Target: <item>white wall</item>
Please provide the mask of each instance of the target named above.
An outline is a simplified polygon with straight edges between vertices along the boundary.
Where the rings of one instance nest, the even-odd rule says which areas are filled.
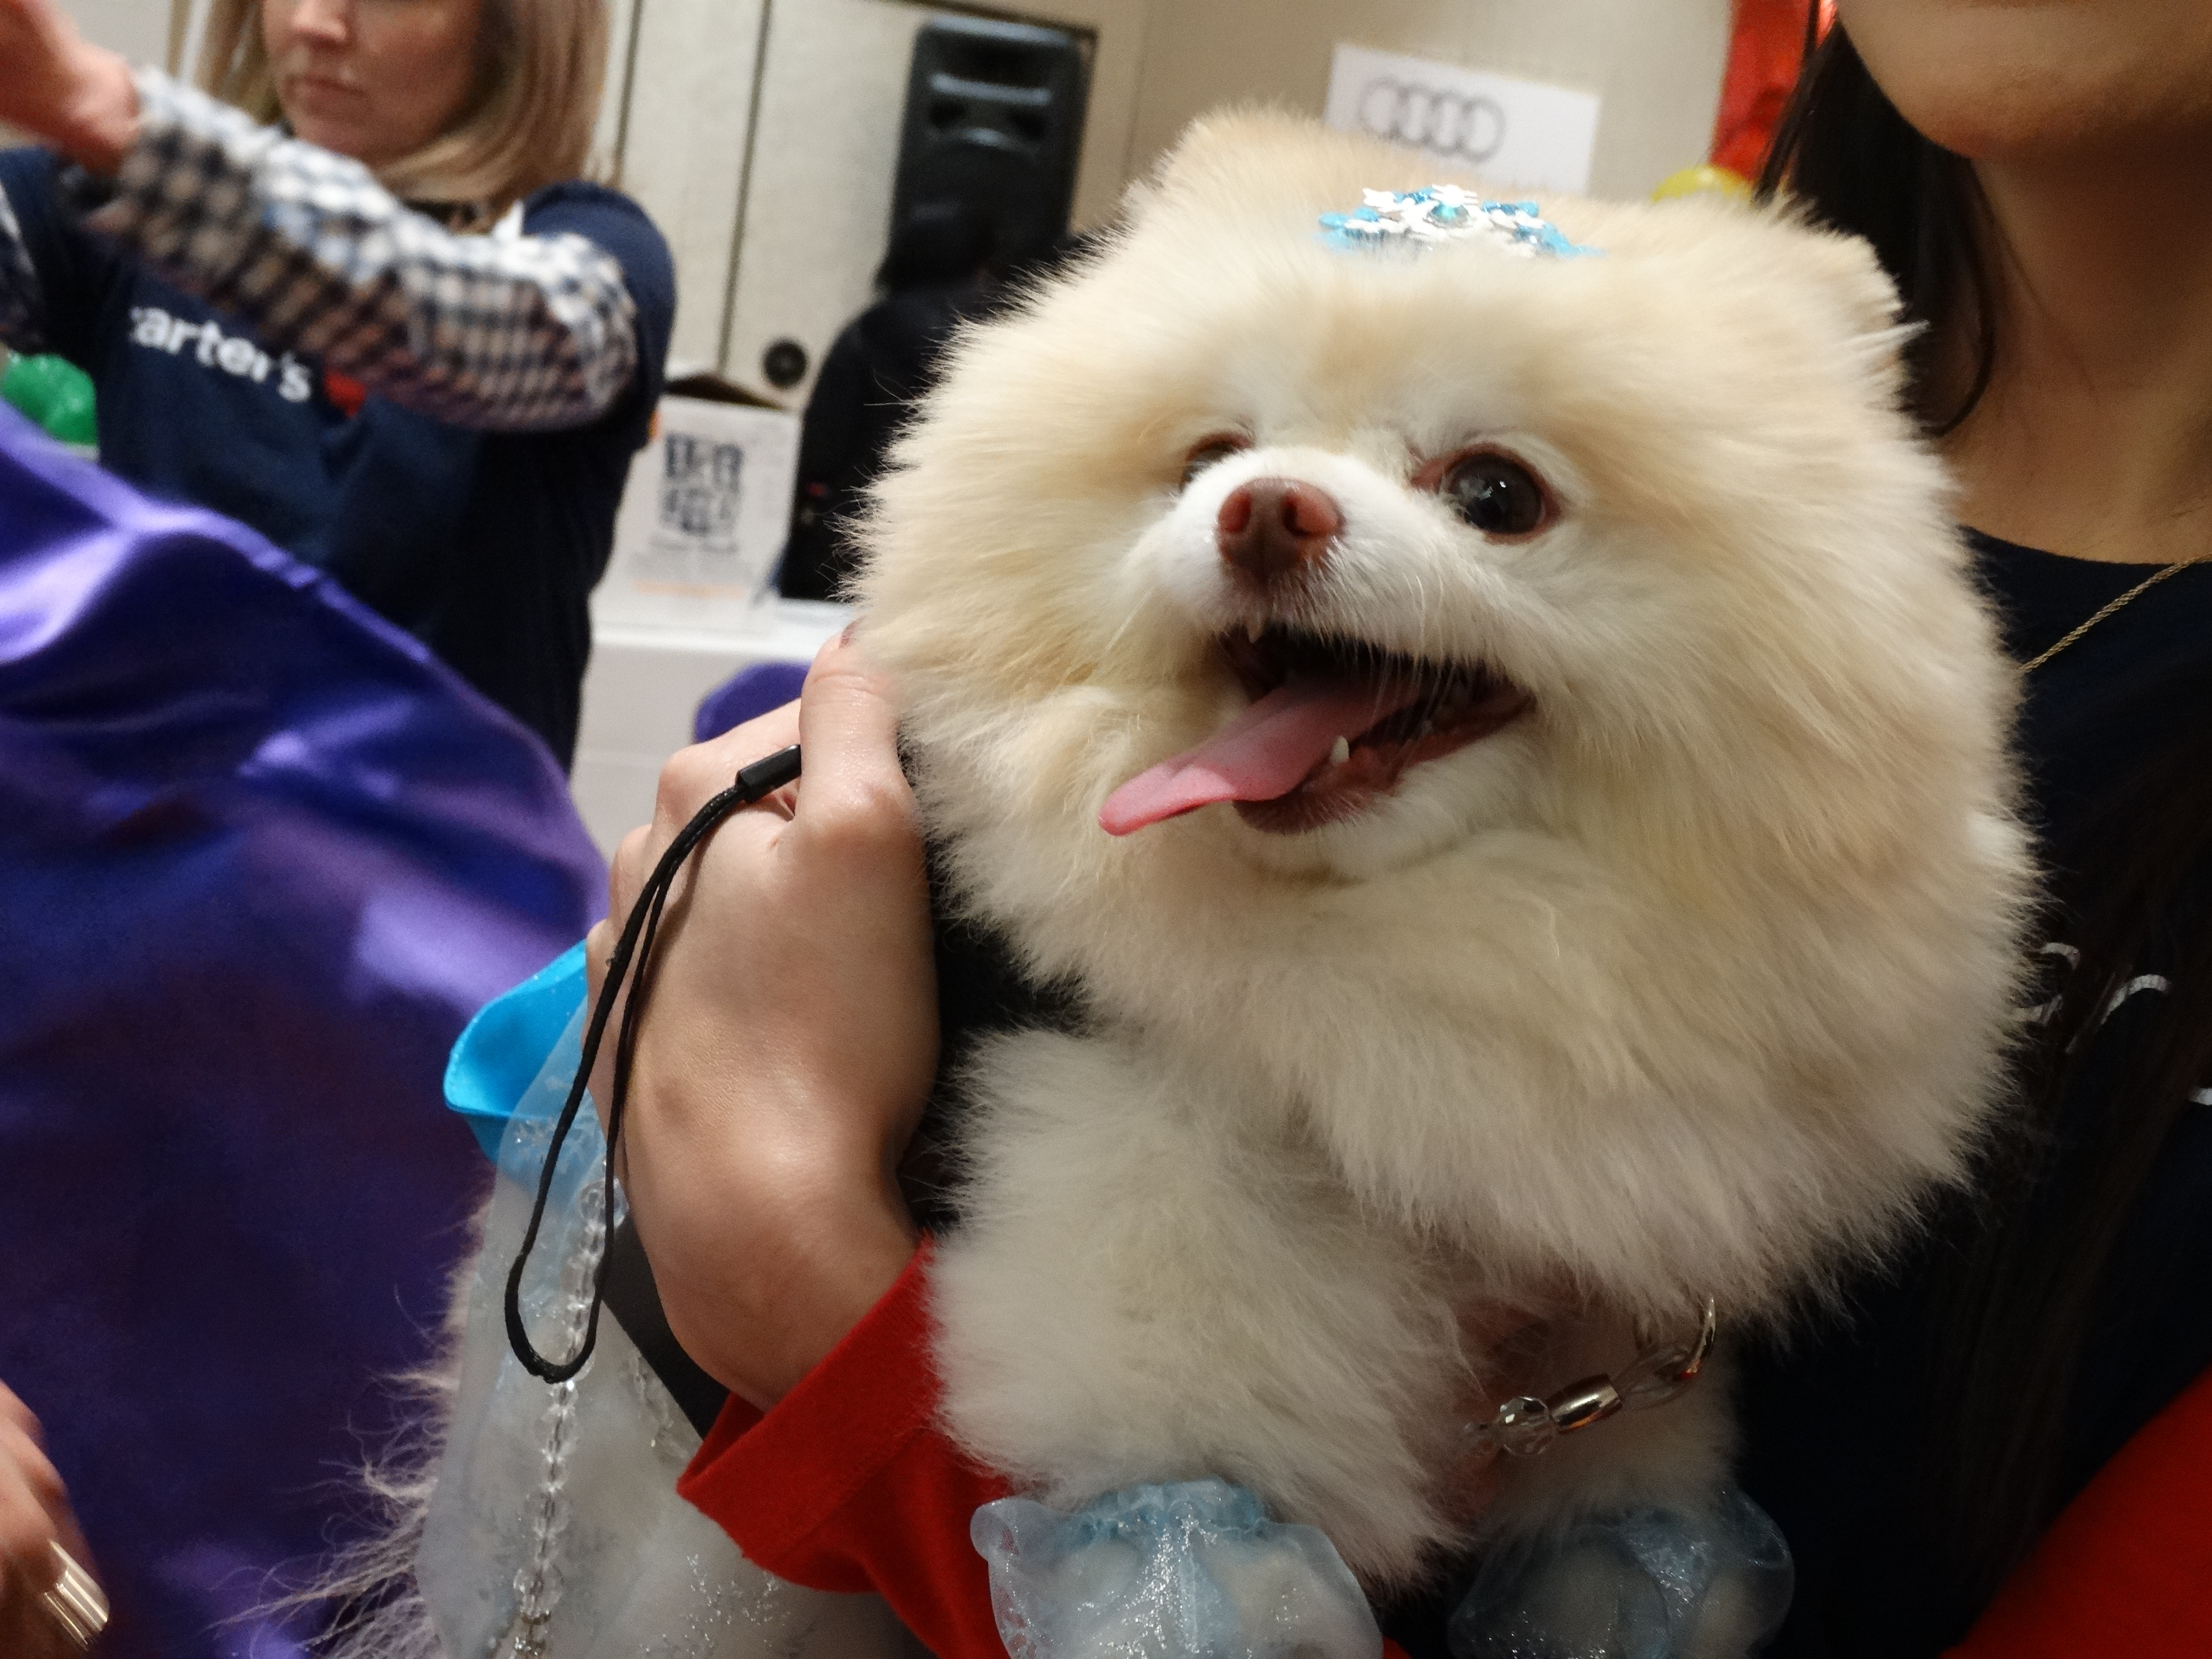
[[[811,380],[780,392],[761,373],[762,351],[776,338],[796,338],[816,364],[843,322],[866,305],[884,240],[910,43],[933,9],[913,0],[639,0],[635,74],[619,139],[625,182],[654,214],[677,249],[681,299],[673,356],[683,368],[714,367],[757,394],[798,406]],[[1728,40],[1729,0],[1003,0],[988,9],[1094,31],[1093,84],[1074,209],[1078,224],[1097,222],[1191,118],[1224,102],[1256,100],[1319,114],[1334,45],[1343,40],[1592,91],[1602,100],[1592,183],[1597,194],[1640,196],[1667,174],[1705,155]]]
[[[638,0],[635,68],[619,144],[623,181],[661,224],[678,255],[679,312],[671,358],[680,370],[714,367],[757,393],[795,406],[804,402],[815,366],[845,322],[867,304],[887,236],[892,178],[913,40],[925,22],[948,9],[907,0]],[[1091,95],[1075,190],[1079,220],[1109,212],[1125,179],[1151,0],[1017,0],[992,12],[1081,27],[1095,36]],[[760,369],[765,347],[788,337],[807,349],[810,375],[787,390],[770,386]]]
[[[670,355],[679,373],[719,366],[722,326],[750,141],[753,98],[767,7],[764,0],[637,0],[627,108],[618,138],[620,182],[638,198],[667,237],[675,259],[679,305]],[[617,37],[617,64],[629,41]]]
[[[58,0],[60,9],[70,15],[88,40],[120,52],[136,63],[160,65],[166,64],[172,15],[171,0]]]

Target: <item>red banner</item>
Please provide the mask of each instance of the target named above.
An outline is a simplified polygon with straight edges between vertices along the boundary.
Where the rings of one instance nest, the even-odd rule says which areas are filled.
[[[1800,70],[1806,42],[1809,7],[1815,0],[1735,0],[1733,33],[1710,155],[1712,163],[1749,179],[1758,177]],[[1825,34],[1833,18],[1833,0],[1817,0],[1817,33]]]

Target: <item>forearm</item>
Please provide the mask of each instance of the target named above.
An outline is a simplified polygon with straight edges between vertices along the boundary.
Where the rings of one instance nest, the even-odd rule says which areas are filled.
[[[610,916],[589,941],[594,975],[605,975],[619,926],[682,826],[742,768],[799,739],[806,763],[799,781],[725,818],[686,867],[651,963],[652,1000],[638,1040],[621,1139],[628,1193],[673,1330],[700,1364],[741,1396],[763,1406],[779,1398],[876,1299],[912,1255],[915,1234],[890,1176],[929,1091],[939,1047],[930,921],[918,812],[898,764],[896,713],[884,686],[842,639],[818,656],[799,708],[780,710],[672,758],[663,774],[654,824],[623,839],[611,863]],[[593,1097],[611,1100],[611,1049],[603,1047]]]
[[[828,1353],[904,1271],[915,1251],[917,1236],[895,1196],[873,1189],[867,1175],[793,1141],[781,1152],[769,1137],[756,1136],[699,1187],[712,1157],[658,1135],[642,1137],[629,1145],[629,1186],[662,1200],[635,1206],[641,1239],[655,1262],[684,1262],[684,1271],[663,1274],[662,1298],[673,1334],[704,1370],[757,1409],[772,1407]],[[697,1205],[667,1200],[681,1182],[685,1191],[712,1190],[720,1201]],[[664,1158],[692,1166],[681,1173],[658,1167]],[[732,1239],[732,1212],[742,1215],[741,1238]]]
[[[114,171],[112,198],[85,214],[86,227],[120,245],[161,276],[248,321],[265,344],[311,355],[394,402],[456,424],[490,429],[544,429],[584,424],[606,410],[630,382],[638,362],[635,310],[617,260],[580,236],[457,235],[396,200],[361,164],[290,138],[154,71],[139,73],[136,134]]]

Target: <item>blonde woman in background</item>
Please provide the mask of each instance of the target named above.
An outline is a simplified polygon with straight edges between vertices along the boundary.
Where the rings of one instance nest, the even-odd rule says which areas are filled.
[[[569,760],[589,641],[586,596],[605,567],[628,459],[647,438],[674,307],[673,275],[665,243],[635,202],[583,179],[608,47],[603,0],[215,0],[196,90],[85,41],[49,0],[0,0],[0,117],[49,147],[0,153],[0,343],[70,358],[94,380],[102,462],[143,488],[241,519],[416,635]]]

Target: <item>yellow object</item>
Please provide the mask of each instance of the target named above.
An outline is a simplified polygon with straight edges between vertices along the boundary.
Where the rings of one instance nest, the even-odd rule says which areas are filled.
[[[1739,173],[1707,162],[1683,168],[1668,176],[1653,190],[1652,199],[1658,200],[1704,193],[1720,194],[1738,200],[1748,200],[1752,194],[1752,182]]]

